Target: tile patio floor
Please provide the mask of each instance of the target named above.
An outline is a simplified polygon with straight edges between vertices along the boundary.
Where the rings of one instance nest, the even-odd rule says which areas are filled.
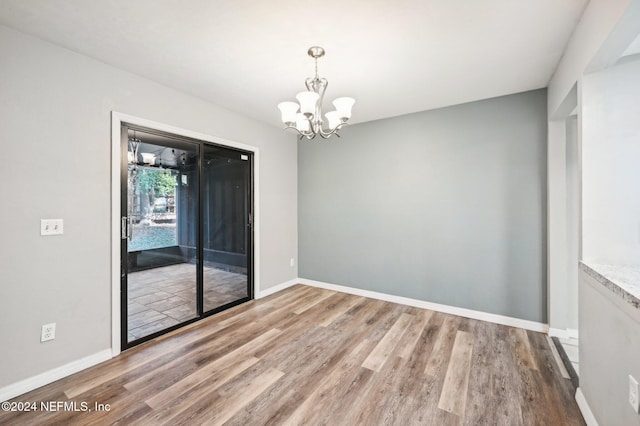
[[[156,268],[138,272],[130,273],[128,277],[128,340],[132,341],[196,317],[196,269],[195,265],[185,263]],[[204,268],[204,307],[206,311],[247,296],[247,276],[242,274],[224,271],[212,268]]]

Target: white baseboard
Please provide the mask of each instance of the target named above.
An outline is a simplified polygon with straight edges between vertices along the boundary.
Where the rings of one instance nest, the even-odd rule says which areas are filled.
[[[296,277],[296,279],[290,280],[286,282],[273,286],[267,289],[261,291],[256,295],[255,299],[260,299],[262,298],[283,290],[292,286],[299,283],[299,281]]]
[[[11,384],[0,389],[0,401],[5,401],[58,380],[85,369],[103,362],[112,358],[112,350],[109,348],[96,353],[45,372],[21,381]]]
[[[576,389],[575,399],[584,419],[587,426],[598,426],[598,423],[585,398],[580,388]]]
[[[525,329],[538,332],[548,333],[548,325],[542,323],[500,315],[440,304],[409,298],[371,291],[306,279],[301,278],[296,281],[303,284],[326,289],[396,303],[426,309],[483,321]]]
[[[548,332],[549,336],[554,337],[556,337],[566,339],[577,339],[579,338],[579,334],[578,330],[574,329],[561,329],[550,327]]]

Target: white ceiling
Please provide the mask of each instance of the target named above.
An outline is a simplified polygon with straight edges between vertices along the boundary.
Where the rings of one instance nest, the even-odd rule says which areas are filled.
[[[623,56],[628,56],[640,54],[640,34],[639,34],[623,53],[622,57]]]
[[[277,102],[294,99],[295,94],[304,89],[304,79],[313,75],[313,60],[305,54],[311,45],[321,45],[328,53],[319,61],[319,74],[329,80],[325,103],[325,111],[336,96],[351,96],[356,99],[352,122],[362,122],[523,91],[546,87],[588,0],[327,0],[323,1],[261,0],[0,0],[0,23],[50,41],[117,67],[184,91],[245,115],[277,126],[281,126]]]

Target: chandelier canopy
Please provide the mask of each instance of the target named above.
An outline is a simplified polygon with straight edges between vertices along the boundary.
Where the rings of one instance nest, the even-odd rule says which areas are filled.
[[[277,105],[282,114],[282,121],[286,125],[285,129],[295,129],[301,138],[313,139],[318,135],[325,139],[335,135],[339,137],[338,131],[346,124],[351,115],[351,110],[355,100],[349,97],[341,97],[334,100],[333,104],[337,110],[325,113],[327,121],[327,126],[323,128],[322,111],[322,102],[328,83],[326,79],[318,77],[318,59],[326,54],[322,47],[314,46],[309,48],[308,55],[315,59],[315,78],[306,78],[305,83],[307,90],[296,95],[297,102],[283,102]]]

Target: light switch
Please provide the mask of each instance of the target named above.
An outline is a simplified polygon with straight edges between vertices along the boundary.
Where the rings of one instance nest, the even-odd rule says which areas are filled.
[[[41,236],[59,235],[63,234],[63,219],[41,219]]]

